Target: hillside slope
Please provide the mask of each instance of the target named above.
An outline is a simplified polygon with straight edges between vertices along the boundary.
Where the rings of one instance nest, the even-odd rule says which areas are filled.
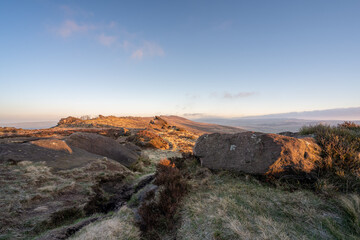
[[[152,120],[161,119],[165,120],[167,125],[177,126],[178,127],[199,135],[206,133],[233,133],[242,132],[246,130],[240,128],[209,123],[195,122],[188,119],[176,116],[168,116],[164,115],[152,117],[126,117],[104,116],[100,115],[99,117],[87,120],[82,120],[78,118],[69,117],[61,119],[58,124],[57,127],[98,127],[111,127],[134,128],[143,129],[148,128],[150,123]]]
[[[188,119],[176,116],[161,116],[161,118],[165,119],[169,124],[178,126],[190,131],[200,134],[209,133],[234,133],[243,132],[247,130],[240,128],[215,124],[200,122],[195,122]]]

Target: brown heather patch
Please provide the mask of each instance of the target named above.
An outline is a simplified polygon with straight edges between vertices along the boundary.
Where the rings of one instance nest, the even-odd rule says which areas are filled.
[[[139,213],[142,219],[142,223],[140,227],[142,231],[142,235],[144,239],[159,239],[162,234],[172,231],[178,218],[176,214],[181,201],[188,189],[188,185],[184,179],[179,169],[174,166],[169,160],[165,160],[158,164],[157,168],[156,176],[154,184],[158,185],[160,190],[156,193],[152,191],[147,194],[145,202],[139,207]]]

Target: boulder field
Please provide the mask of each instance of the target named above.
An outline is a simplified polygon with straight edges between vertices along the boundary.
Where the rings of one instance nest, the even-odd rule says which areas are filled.
[[[301,139],[274,134],[268,134],[256,132],[245,132],[233,134],[222,134],[218,133],[202,135],[197,141],[194,148],[194,155],[200,158],[202,166],[212,169],[237,171],[251,174],[270,175],[280,175],[290,171],[297,171],[309,173],[316,167],[316,162],[320,160],[320,147],[314,142],[312,138],[305,138]]]

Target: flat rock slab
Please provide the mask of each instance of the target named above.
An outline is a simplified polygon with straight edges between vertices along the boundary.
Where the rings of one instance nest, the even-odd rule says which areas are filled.
[[[112,138],[103,136],[98,134],[92,133],[77,132],[72,134],[66,139],[66,143],[73,147],[81,148],[91,153],[101,155],[112,159],[128,167],[137,161],[140,155],[136,150],[127,147],[122,145]]]
[[[319,154],[320,148],[311,138],[301,139],[273,134],[269,134],[254,132],[243,132],[245,133],[227,134],[222,134],[216,133],[203,135],[198,139],[194,148],[194,155],[200,158],[202,166],[212,169],[217,169],[230,170],[253,174],[277,175],[289,171],[300,171],[308,173],[315,168],[316,162],[320,159]]]
[[[96,155],[79,148],[71,147],[64,141],[56,139],[41,139],[43,140],[30,141],[28,142],[0,143],[0,161],[21,162],[21,161],[40,162],[45,162],[46,166],[51,167],[55,170],[66,170],[84,166],[89,163],[103,158],[103,156]]]

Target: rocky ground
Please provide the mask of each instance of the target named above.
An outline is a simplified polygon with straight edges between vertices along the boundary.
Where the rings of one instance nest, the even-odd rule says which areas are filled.
[[[100,116],[94,119],[84,120],[71,117],[61,119],[55,128],[40,130],[29,130],[10,128],[0,128],[0,207],[2,211],[0,218],[0,239],[357,239],[360,229],[356,224],[352,226],[349,222],[354,222],[352,216],[360,213],[360,198],[356,195],[319,195],[311,191],[267,181],[271,178],[295,177],[294,172],[303,172],[305,179],[311,178],[311,173],[320,158],[319,146],[311,139],[289,133],[284,136],[280,135],[245,132],[241,129],[217,125],[196,123],[176,116],[147,118],[122,118]],[[349,206],[350,212],[341,205]]]
[[[154,172],[156,163],[165,158],[180,157],[182,153],[191,153],[196,140],[205,130],[211,133],[213,125],[207,125],[201,126],[202,130],[191,128],[191,124],[185,128],[170,124],[165,120],[159,117],[151,118],[135,118],[131,117],[121,118],[100,116],[91,120],[82,120],[72,117],[61,119],[56,127],[48,129],[36,130],[5,128],[0,128],[0,182],[1,194],[0,205],[2,212],[0,219],[0,239],[23,239],[40,235],[49,230],[72,222],[79,219],[91,219],[83,221],[89,225],[93,214],[104,214],[118,208],[129,199],[137,191],[135,181],[142,175]],[[237,130],[237,128],[223,128]]]

